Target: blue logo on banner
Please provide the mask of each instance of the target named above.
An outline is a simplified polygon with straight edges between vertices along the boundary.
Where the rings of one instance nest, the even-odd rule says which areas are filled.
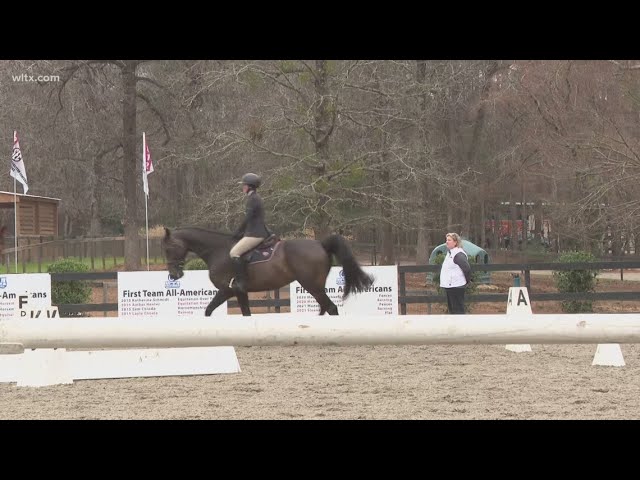
[[[0,288],[6,288],[7,286],[7,277],[0,277]]]
[[[340,271],[336,280],[336,284],[339,285],[344,286],[345,284],[345,275],[344,270],[340,270]]]
[[[165,288],[179,288],[180,286],[180,281],[178,280],[172,280],[168,275],[168,279],[165,283]]]

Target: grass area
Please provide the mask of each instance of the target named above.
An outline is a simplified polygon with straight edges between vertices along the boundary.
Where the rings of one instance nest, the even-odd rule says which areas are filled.
[[[118,266],[124,265],[124,257],[106,257],[103,264],[102,258],[94,258],[93,263],[93,269],[91,263],[91,258],[67,257],[88,266],[91,271],[111,271],[116,270]],[[25,262],[24,266],[20,261],[18,264],[18,273],[46,273],[50,265],[56,261],[48,260],[40,263],[34,262]],[[12,258],[8,270],[6,263],[0,266],[0,274],[7,274],[16,273],[15,264]],[[150,265],[164,265],[166,261],[162,258],[154,259],[152,256],[149,260]],[[141,259],[141,265],[146,268],[146,257]]]

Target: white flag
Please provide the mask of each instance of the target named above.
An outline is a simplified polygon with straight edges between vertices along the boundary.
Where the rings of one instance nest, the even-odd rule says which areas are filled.
[[[17,131],[14,131],[14,141],[10,174],[13,177],[23,185],[23,193],[26,194],[28,189],[27,177],[17,135]]]
[[[144,132],[143,135],[143,185],[144,193],[148,196],[149,192],[147,175],[153,172],[154,170],[150,153],[148,145],[146,142],[146,137]]]

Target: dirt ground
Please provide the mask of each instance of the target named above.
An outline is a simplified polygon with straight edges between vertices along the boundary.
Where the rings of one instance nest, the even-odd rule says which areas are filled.
[[[77,381],[73,384],[36,388],[18,387],[14,384],[0,384],[0,419],[636,419],[640,418],[640,378],[639,345],[625,345],[622,349],[627,365],[623,367],[591,367],[596,345],[532,345],[533,352],[516,354],[500,346],[370,346],[348,347],[237,347],[236,352],[242,369],[242,373],[221,375]]]
[[[478,346],[438,346],[278,347],[237,347],[236,351],[242,373],[221,375],[77,381],[73,384],[38,388],[25,388],[10,384],[0,384],[0,419],[636,419],[640,418],[640,344],[622,344],[625,367],[597,367],[591,365],[597,345],[532,345],[533,352],[515,354],[500,345]],[[596,302],[595,311],[640,312],[640,302]],[[597,291],[622,290],[640,291],[640,282],[603,280]],[[509,274],[494,274],[494,285],[480,288],[492,292],[506,292],[513,282]],[[534,292],[554,291],[551,277],[536,276],[531,279]],[[505,313],[506,304],[475,304],[472,313]],[[533,306],[534,313],[560,312],[558,302],[542,302]],[[409,291],[424,288],[424,275],[413,275],[407,281]],[[427,313],[425,305],[409,305],[408,313]],[[102,288],[95,292],[97,302],[102,301]],[[431,313],[440,313],[442,306],[434,305]]]

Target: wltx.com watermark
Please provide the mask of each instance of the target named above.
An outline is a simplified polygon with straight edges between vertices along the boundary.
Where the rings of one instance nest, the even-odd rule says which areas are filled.
[[[36,82],[40,83],[47,82],[60,82],[60,75],[32,75],[23,73],[19,75],[12,75],[12,80],[15,82]]]

